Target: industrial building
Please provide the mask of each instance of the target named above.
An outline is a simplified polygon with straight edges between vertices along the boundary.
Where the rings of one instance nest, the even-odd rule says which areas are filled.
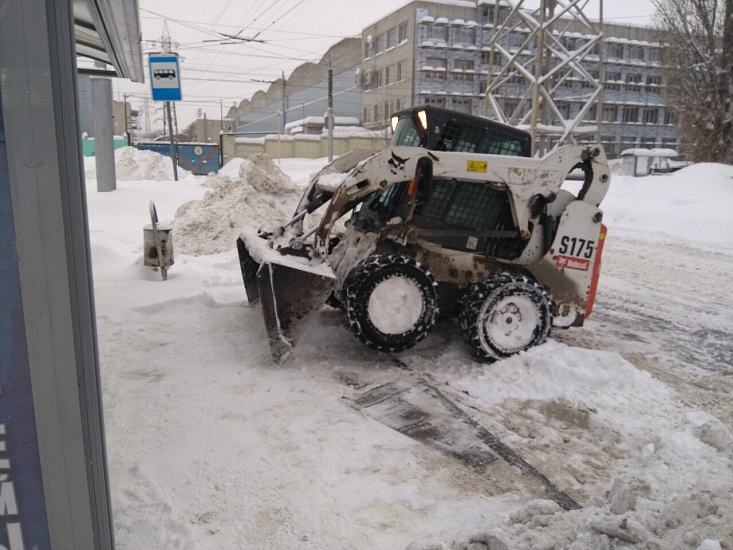
[[[489,45],[496,21],[503,22],[511,9],[506,5],[500,6],[495,18],[496,0],[469,2],[444,2],[438,1],[413,1],[364,29],[362,33],[362,61],[359,69],[362,92],[361,120],[366,127],[376,129],[386,127],[390,113],[409,106],[428,104],[480,115],[486,114],[486,91],[490,60],[494,62],[492,75],[501,70],[501,56],[492,57]],[[601,71],[597,49],[585,57],[585,69],[597,80],[603,74],[603,104],[601,138],[609,156],[618,156],[622,150],[633,147],[655,147],[678,148],[679,143],[673,120],[664,104],[660,44],[654,41],[653,29],[631,25],[603,24],[603,62]],[[571,77],[564,79],[555,92],[556,101],[565,119],[576,116],[590,87],[587,82]],[[505,112],[509,112],[521,99],[525,86],[521,78],[502,87],[499,97]],[[562,44],[571,52],[580,49],[592,37],[563,28]],[[506,49],[520,48],[530,30],[519,28],[507,36]],[[598,114],[594,106],[584,117],[590,125],[596,124]],[[585,138],[595,141],[595,135]]]

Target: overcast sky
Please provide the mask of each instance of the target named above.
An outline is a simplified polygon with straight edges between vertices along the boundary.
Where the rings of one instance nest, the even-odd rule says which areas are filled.
[[[197,109],[202,109],[208,117],[218,119],[222,108],[225,114],[228,108],[269,85],[266,81],[274,81],[284,72],[286,77],[300,64],[307,61],[318,61],[329,47],[345,37],[358,36],[363,28],[407,4],[407,0],[139,0],[144,53],[159,52],[165,21],[174,45],[182,60],[181,68],[183,101],[177,104],[179,130],[195,120]],[[604,21],[643,25],[649,23],[654,11],[651,0],[605,0],[603,4]],[[122,93],[134,94],[129,100],[135,109],[140,106],[142,95],[149,95],[149,85],[117,81],[115,85],[115,99],[122,100]],[[600,0],[588,0],[585,10],[590,18],[597,18]],[[161,111],[151,116],[152,126],[162,126]],[[235,35],[256,41],[248,42],[227,40],[224,35]],[[539,0],[525,0],[525,6],[532,8],[539,4]],[[163,104],[153,104],[157,109]]]

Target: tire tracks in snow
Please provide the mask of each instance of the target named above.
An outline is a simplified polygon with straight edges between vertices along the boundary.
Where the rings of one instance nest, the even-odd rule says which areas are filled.
[[[580,509],[581,505],[491,432],[484,427],[423,375],[417,373],[399,358],[392,356],[393,363],[402,371],[402,376],[392,382],[375,386],[357,395],[352,401],[353,406],[365,414],[404,435],[438,450],[480,473],[490,474],[491,465],[500,459],[520,473],[520,478],[525,485],[531,485],[535,492],[539,487],[546,497],[553,500],[566,510]],[[357,390],[367,387],[349,377],[343,381]]]

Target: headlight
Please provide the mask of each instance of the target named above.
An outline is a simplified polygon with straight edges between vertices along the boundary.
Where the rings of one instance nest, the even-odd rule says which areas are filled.
[[[423,130],[427,130],[428,127],[427,122],[427,116],[425,111],[419,111],[417,114]]]

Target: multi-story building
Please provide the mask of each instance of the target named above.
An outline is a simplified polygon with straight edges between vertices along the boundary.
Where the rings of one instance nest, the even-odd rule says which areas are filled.
[[[333,76],[334,116],[358,118],[359,114],[361,90],[355,84],[360,62],[360,40],[356,38],[347,38],[332,46],[318,63],[306,63],[297,67],[286,81],[280,80],[273,83],[267,91],[257,91],[250,100],[245,100],[229,111],[228,117],[234,121],[234,131],[255,135],[275,134],[284,129],[290,122],[315,117],[323,119],[328,107],[328,71],[330,65]]]
[[[490,44],[495,20],[502,23],[509,14],[509,6],[502,5],[494,18],[495,0],[464,2],[434,0],[411,2],[363,30],[362,35],[363,57],[359,71],[362,93],[361,119],[364,126],[375,129],[386,127],[391,113],[410,106],[430,104],[476,114],[488,114],[486,92],[490,59],[494,64],[491,72],[494,76],[501,68],[501,56],[491,56]],[[597,80],[602,72],[604,88],[601,137],[609,155],[617,155],[624,149],[632,147],[678,147],[679,143],[672,119],[664,106],[660,45],[654,41],[653,31],[646,27],[612,24],[603,24],[603,68],[601,72],[597,50],[583,57],[584,68]],[[591,86],[586,80],[571,77],[563,79],[555,92],[555,100],[562,117],[569,120],[578,114]],[[493,93],[507,114],[513,110],[526,90],[527,81],[518,77]],[[565,25],[561,40],[568,51],[580,49],[591,37]],[[530,31],[520,26],[506,36],[507,48],[520,48]],[[585,116],[589,125],[598,120],[595,106]]]

